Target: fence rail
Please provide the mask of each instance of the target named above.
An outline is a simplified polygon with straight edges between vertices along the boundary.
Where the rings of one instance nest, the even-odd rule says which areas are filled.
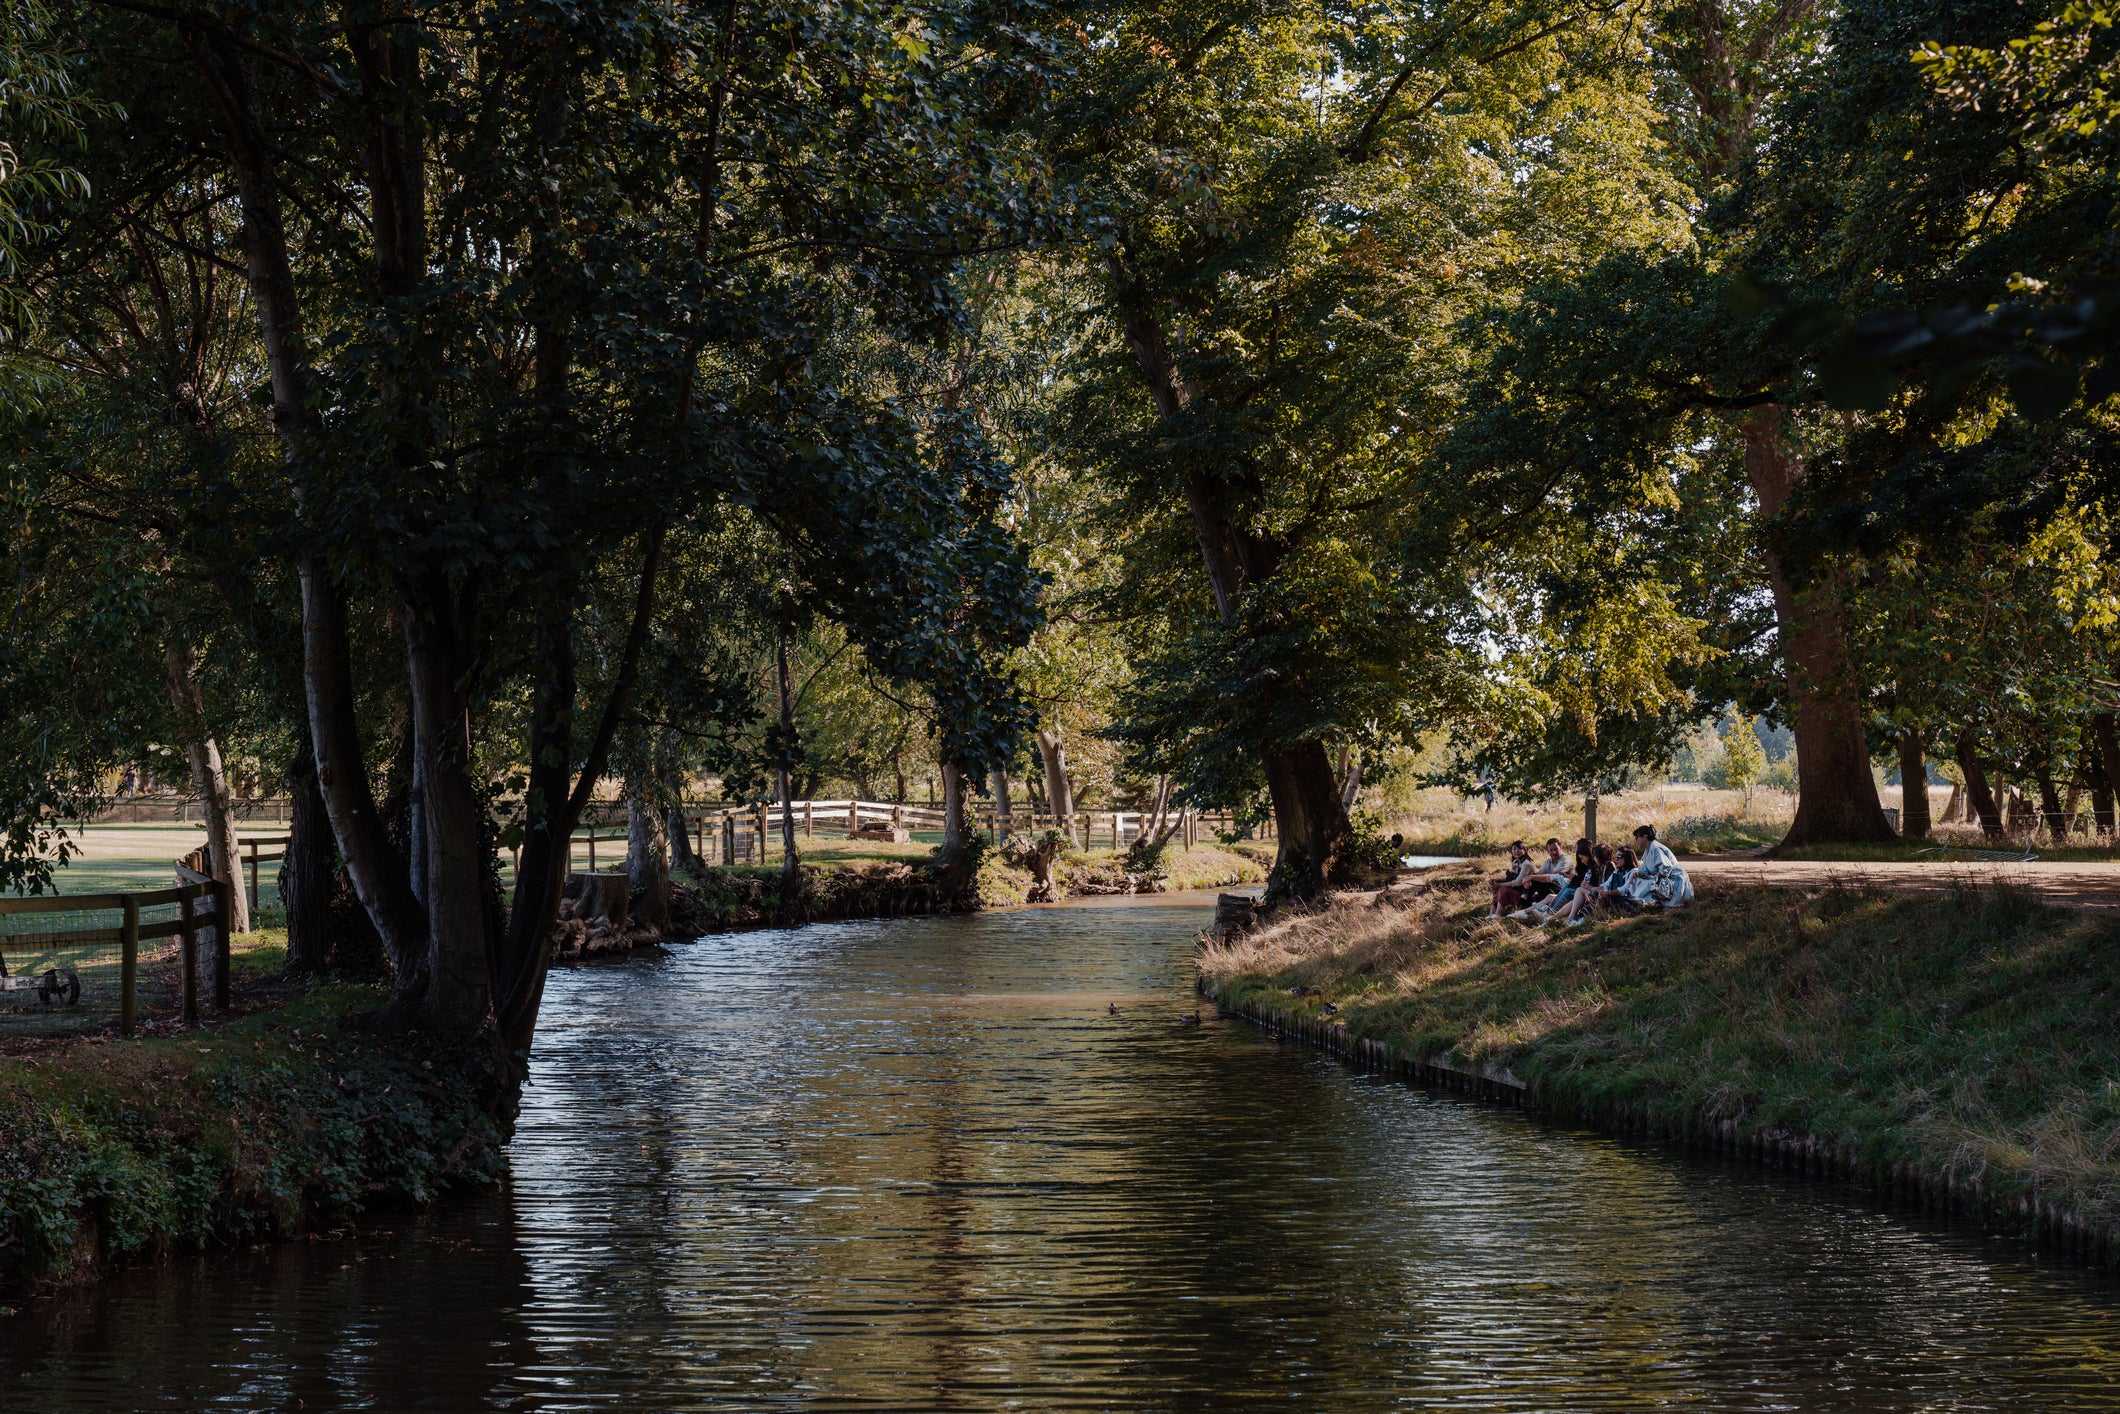
[[[141,1005],[142,962],[172,964],[158,969],[149,1002],[173,1004],[187,1022],[196,1021],[202,936],[210,933],[214,1006],[228,1007],[229,934],[222,922],[230,915],[229,885],[208,879],[195,879],[169,888],[134,892],[0,898],[0,1023],[28,1018],[33,1024],[89,1019],[116,1011],[121,1033],[130,1037],[136,1031]],[[66,915],[65,926],[24,929],[13,925],[12,919]],[[143,920],[143,912],[173,908],[174,916]],[[147,946],[175,939],[175,950]]]
[[[1049,813],[1029,811],[1002,813],[993,802],[976,802],[969,812],[972,827],[996,837],[1012,832],[1064,828],[1084,849],[1105,845],[1115,851],[1130,845],[1159,819],[1187,848],[1197,845],[1205,832],[1234,830],[1233,813],[1174,810],[1161,815],[1139,811],[1077,811],[1064,821]],[[775,802],[760,806],[735,805],[683,811],[694,853],[707,865],[763,863],[782,821],[782,804]],[[849,838],[864,826],[887,825],[919,833],[941,833],[946,819],[941,807],[850,799],[807,799],[789,802],[794,824],[804,838],[813,838],[819,828],[842,830]],[[569,844],[568,870],[573,871],[577,855],[585,853],[589,872],[598,871],[598,844],[615,844],[618,857],[627,853],[627,830],[592,824],[578,828]],[[1263,838],[1272,838],[1270,823]]]
[[[683,812],[694,853],[707,864],[763,863],[780,824],[780,803],[765,805],[688,808]],[[1052,814],[1033,811],[1001,813],[992,802],[977,802],[968,813],[973,827],[996,837],[1007,832],[1066,828],[1084,849],[1105,845],[1116,851],[1138,840],[1155,814],[1141,811],[1077,811],[1064,823]],[[849,799],[808,799],[791,802],[796,824],[804,838],[813,838],[820,827],[841,830],[850,836],[864,826],[886,825],[922,833],[941,833],[946,823],[940,807]],[[283,860],[288,835],[238,837],[252,918],[260,908],[260,864]],[[619,857],[626,855],[628,834],[623,824],[591,823],[578,827],[569,843],[568,872],[573,872],[578,855],[585,855],[588,872],[598,871],[599,844],[617,844]],[[1187,849],[1198,844],[1204,833],[1233,830],[1235,818],[1231,812],[1171,811],[1161,818]],[[1272,838],[1270,823],[1263,838]]]

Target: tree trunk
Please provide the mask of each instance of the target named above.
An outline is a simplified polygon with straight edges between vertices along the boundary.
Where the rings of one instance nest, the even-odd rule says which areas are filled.
[[[627,869],[630,896],[629,915],[659,929],[668,924],[671,915],[670,867],[667,856],[670,840],[666,835],[662,816],[635,791],[627,791],[628,844]]]
[[[1960,783],[1953,782],[1941,819],[1941,823],[1960,823],[1963,819],[1965,792]]]
[[[300,746],[286,777],[291,806],[289,830],[279,871],[279,889],[288,929],[287,970],[295,973],[322,974],[334,970],[334,910],[336,849],[316,776],[314,759],[303,731]]]
[[[1339,854],[1352,835],[1351,825],[1339,799],[1338,787],[1322,742],[1309,741],[1290,748],[1266,751],[1264,763],[1273,807],[1278,844],[1275,870],[1284,877],[1283,889],[1298,897],[1313,897],[1333,875]]]
[[[1314,897],[1331,877],[1352,829],[1321,740],[1262,745],[1262,762],[1273,804],[1278,837],[1277,888],[1303,898]],[[1231,516],[1218,486],[1202,471],[1189,472],[1183,488],[1218,616],[1227,629],[1237,624],[1245,591],[1267,557]],[[1107,258],[1126,340],[1145,379],[1160,419],[1173,434],[1193,395],[1151,305],[1149,295],[1115,249]]]
[[[964,897],[975,883],[971,867],[971,834],[966,822],[966,792],[963,772],[956,763],[945,761],[941,765],[944,836],[932,867],[937,893],[946,906]]]
[[[2002,819],[1995,800],[1990,791],[1986,772],[1978,757],[1976,742],[1971,730],[1960,732],[1955,743],[1956,759],[1965,782],[1965,795],[1985,835],[1991,840],[2001,839],[2004,833]]]
[[[1160,843],[1167,822],[1171,797],[1171,778],[1166,772],[1158,776],[1152,799],[1151,819],[1145,821],[1144,834],[1149,835],[1152,843]]]
[[[1926,782],[1926,763],[1924,733],[1921,727],[1909,727],[1902,731],[1899,742],[1900,771],[1902,784],[1901,836],[1910,839],[1926,838],[1931,828],[1929,800]]]
[[[2090,780],[2090,816],[2102,835],[2114,834],[2114,759],[2105,754],[2105,742],[2101,742],[2096,720],[2094,716],[2084,734],[2084,776]],[[2105,717],[2105,736],[2112,736],[2112,717]]]
[[[454,1028],[473,1032],[489,1025],[493,1016],[492,961],[499,940],[487,937],[487,863],[480,848],[482,806],[470,774],[471,748],[461,621],[468,613],[467,593],[433,575],[418,602],[406,602],[403,612],[419,795],[414,815],[421,823],[429,970],[423,1008],[428,1015]]]
[[[1847,644],[1839,584],[1831,573],[1820,584],[1798,587],[1784,573],[1778,553],[1763,538],[1762,551],[1774,597],[1779,645],[1783,657],[1797,754],[1799,798],[1795,817],[1779,848],[1822,843],[1883,842],[1894,838],[1879,800],[1862,726],[1862,712]],[[1756,411],[1745,425],[1745,469],[1759,502],[1762,520],[1772,520],[1801,475],[1801,468],[1787,450],[1781,431],[1781,409],[1771,404]]]
[[[941,766],[943,793],[944,834],[940,851],[946,856],[962,852],[968,843],[964,820],[964,799],[961,769],[951,762],[943,762]]]
[[[502,991],[501,1010],[511,1046],[527,1048],[530,1028],[519,1020],[526,1014],[534,1021],[549,960],[550,938],[570,867],[571,835],[575,822],[572,770],[578,690],[571,619],[574,565],[563,561],[534,617],[535,673],[531,697],[528,770],[523,837],[518,849],[515,888],[496,980]]]
[[[1341,781],[1340,794],[1342,809],[1351,812],[1354,808],[1360,792],[1362,763],[1358,755],[1344,751],[1341,762]]]
[[[690,827],[681,804],[672,803],[665,812],[665,832],[669,843],[672,874],[680,873],[696,877],[703,870],[703,862],[693,847]]]
[[[1064,742],[1057,731],[1040,730],[1035,735],[1043,766],[1050,807],[1057,826],[1072,844],[1076,839],[1074,824],[1075,804],[1071,781],[1067,773]]]
[[[1013,819],[1013,812],[1009,776],[1005,767],[996,767],[991,776],[991,783],[995,798],[996,833],[998,837],[1005,838],[1009,832]]]
[[[2091,755],[2096,767],[2093,783],[2093,808],[2099,834],[2110,837],[2115,831],[2115,796],[2120,793],[2120,744],[2116,744],[2115,718],[2113,713],[2096,713],[2091,717],[2090,732],[2096,750]]]
[[[248,933],[251,927],[248,897],[236,836],[233,810],[220,747],[207,727],[202,697],[197,682],[195,657],[189,643],[178,639],[167,646],[166,663],[169,693],[189,763],[193,787],[206,816],[208,853],[211,877],[229,885],[231,917],[227,922],[231,933]]]
[[[1064,744],[1057,731],[1041,730],[1036,733],[1036,740],[1042,763],[1046,792],[1052,813],[1071,835],[1070,823],[1075,810],[1071,781],[1067,775]]]
[[[2040,810],[2050,841],[2058,844],[2065,840],[2068,830],[2068,818],[2064,811],[2053,779],[2049,760],[2043,756],[2033,764],[2033,772],[2039,795]]]
[[[778,636],[776,661],[781,749],[775,776],[781,804],[781,828],[783,839],[782,873],[784,884],[782,897],[784,905],[793,903],[792,884],[800,873],[790,786],[790,757],[796,744],[787,650],[787,629],[783,627]]]

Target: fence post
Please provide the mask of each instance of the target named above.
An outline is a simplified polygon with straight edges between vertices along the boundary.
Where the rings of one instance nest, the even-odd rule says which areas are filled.
[[[592,823],[589,828],[588,835],[589,872],[594,874],[597,870],[596,853],[596,826]]]
[[[803,815],[804,837],[808,839],[813,837],[813,802],[805,799]]]
[[[231,945],[229,924],[232,914],[231,886],[227,881],[216,879],[211,884],[215,903],[215,949],[214,1004],[216,1009],[225,1011],[230,1005],[230,969]]]
[[[137,986],[137,960],[139,940],[139,906],[135,896],[129,894],[122,897],[121,950],[121,976],[120,1021],[122,1034],[129,1037],[135,1033]]]
[[[197,944],[194,901],[190,891],[180,893],[178,902],[180,917],[180,963],[182,971],[181,986],[183,1017],[187,1023],[196,1023],[198,1018],[196,974],[197,958]]]
[[[248,867],[248,899],[250,916],[255,920],[259,909],[258,869],[259,868],[258,845],[255,839],[244,841]]]

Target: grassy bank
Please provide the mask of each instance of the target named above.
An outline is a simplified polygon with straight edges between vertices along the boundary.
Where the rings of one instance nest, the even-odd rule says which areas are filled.
[[[420,1034],[381,1036],[352,1027],[347,1018],[374,1006],[382,993],[357,986],[319,989],[213,1028],[136,1041],[95,1038],[0,1060],[0,1295],[90,1279],[113,1265],[171,1252],[330,1230],[371,1204],[422,1201],[452,1184],[491,1182],[502,1171],[504,1134],[488,1114],[506,1110],[504,1079],[486,1058]]]
[[[1155,889],[1146,889],[1138,872],[1130,879],[1126,851],[1069,851],[1054,862],[1053,874],[1057,898],[1159,891],[1189,891],[1263,883],[1271,866],[1242,851],[1205,845],[1189,850],[1171,848],[1153,869]],[[982,907],[1012,907],[1024,904],[1034,881],[1029,871],[1009,863],[999,851],[990,850],[981,858],[976,887]]]
[[[2115,1235],[2120,1225],[2120,919],[2053,908],[2006,889],[1908,897],[1847,889],[1718,891],[1677,913],[1573,931],[1530,931],[1485,920],[1486,890],[1472,869],[1459,869],[1427,886],[1283,921],[1200,957],[1203,979],[1230,1008],[1250,1003],[1301,1018],[1333,1018],[1354,1038],[1383,1042],[1399,1054],[1505,1069],[1523,1082],[1534,1106],[1618,1128],[1751,1148],[1799,1144],[1852,1174],[1917,1189],[1990,1217]]]

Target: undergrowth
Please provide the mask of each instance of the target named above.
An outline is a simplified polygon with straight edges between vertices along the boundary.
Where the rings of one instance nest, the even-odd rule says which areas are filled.
[[[91,1040],[0,1063],[0,1291],[83,1280],[107,1266],[151,1255],[304,1233],[337,1226],[371,1203],[423,1202],[448,1185],[497,1180],[513,1091],[495,1056],[440,1037],[362,1032],[346,1020],[382,999],[376,989],[323,987],[282,1005],[211,1028],[141,1041]]]
[[[2120,1209],[2120,918],[2052,907],[2006,887],[1909,896],[1846,888],[1717,890],[1682,911],[1572,931],[1532,930],[1485,919],[1487,894],[1478,869],[1456,865],[1416,895],[1401,891],[1374,904],[1343,902],[1260,929],[1229,948],[1203,951],[1199,965],[1229,1003],[1255,1000],[1303,1015],[1333,1002],[1348,1029],[1418,1055],[1446,1054],[1512,1069],[1543,1103],[1563,1112],[1632,1113],[1678,1129],[1733,1120],[1741,1133],[1813,1134],[1885,1163],[1904,1161],[2004,1192],[2036,1192],[2110,1224]]]

